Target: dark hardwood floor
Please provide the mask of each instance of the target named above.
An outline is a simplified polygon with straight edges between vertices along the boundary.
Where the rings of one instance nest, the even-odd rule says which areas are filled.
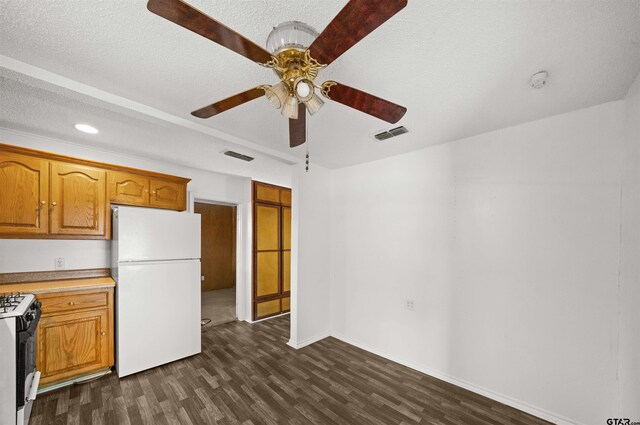
[[[288,347],[289,319],[285,317],[250,325],[241,321],[204,329],[203,335],[203,354],[121,379],[112,374],[95,381],[40,395],[35,402],[30,425],[165,424],[379,424],[543,424],[547,422],[455,386],[446,383],[351,346],[332,337],[297,351]]]

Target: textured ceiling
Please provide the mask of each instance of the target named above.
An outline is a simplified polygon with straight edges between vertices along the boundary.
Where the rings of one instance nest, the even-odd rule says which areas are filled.
[[[271,180],[278,178],[289,179],[290,167],[283,161],[199,132],[98,100],[15,72],[0,67],[0,127],[27,133],[44,135],[73,144],[149,159],[160,162],[167,162],[203,170]],[[229,148],[255,157],[254,161],[248,163],[220,154]],[[101,130],[95,136],[74,130],[74,123],[90,123]]]
[[[371,138],[372,133],[391,127],[387,123],[329,101],[322,110],[308,120],[312,161],[331,167],[340,167],[381,158],[600,103],[622,98],[640,69],[640,1],[432,1],[411,0],[406,8],[323,71],[318,80],[334,79],[404,105],[409,111],[400,123],[410,129],[410,133],[381,143]],[[305,148],[288,149],[287,121],[262,98],[205,121],[189,116],[190,111],[259,84],[276,82],[275,74],[230,51],[146,11],[146,1],[60,1],[0,0],[0,54],[234,136],[290,155],[303,156]],[[303,20],[321,31],[346,2],[342,0],[303,1],[265,0],[211,0],[189,2],[262,46],[272,26],[287,20]],[[6,110],[21,101],[20,87],[34,86],[7,82],[16,76],[6,75],[1,94],[11,85],[11,99],[3,101],[0,117],[4,126],[19,126]],[[69,125],[45,113],[32,116],[40,133],[65,134],[56,126]],[[208,140],[216,146],[224,141],[186,129],[175,128],[171,134],[172,139],[195,140],[194,147]],[[544,68],[550,72],[549,86],[542,90],[531,90],[527,84],[530,75]],[[152,149],[155,144],[151,134],[135,133],[140,149]],[[167,145],[165,154],[170,158],[172,149],[179,150],[181,144]],[[48,96],[69,96],[49,89]],[[25,90],[24,96],[36,96],[33,90]],[[136,112],[131,119],[145,120]],[[65,100],[48,100],[63,105]]]

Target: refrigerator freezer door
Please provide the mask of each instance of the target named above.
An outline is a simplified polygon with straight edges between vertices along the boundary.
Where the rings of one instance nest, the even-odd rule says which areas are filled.
[[[118,207],[114,215],[114,243],[117,243],[117,249],[112,253],[117,257],[112,260],[116,262],[155,261],[200,258],[200,215],[155,209],[130,207]]]
[[[119,271],[120,275],[116,289],[117,302],[116,319],[116,370],[121,377],[190,356],[201,352],[201,310],[200,287],[200,260],[180,261],[120,264]]]

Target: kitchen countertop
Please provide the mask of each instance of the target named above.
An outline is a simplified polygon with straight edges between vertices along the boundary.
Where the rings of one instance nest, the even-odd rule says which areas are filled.
[[[117,286],[115,282],[111,277],[97,277],[93,278],[88,278],[60,280],[14,283],[0,284],[0,294],[9,293],[25,293],[38,294],[79,290],[87,290],[104,288]]]

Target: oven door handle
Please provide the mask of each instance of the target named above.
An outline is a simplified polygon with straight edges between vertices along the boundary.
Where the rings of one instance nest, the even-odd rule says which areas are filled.
[[[41,371],[36,371],[34,374],[32,381],[30,390],[26,400],[27,403],[32,401],[36,399],[38,389],[41,375]]]
[[[40,309],[37,309],[35,313],[35,317],[34,319],[31,323],[29,327],[26,331],[27,332],[29,336],[31,336],[35,335],[38,324],[40,320],[42,314]]]

